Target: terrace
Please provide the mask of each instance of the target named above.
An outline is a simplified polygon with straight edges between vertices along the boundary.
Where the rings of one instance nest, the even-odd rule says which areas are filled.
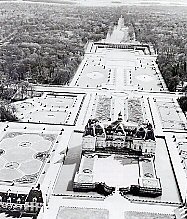
[[[73,189],[73,182],[76,172],[78,171],[81,159],[81,149],[82,133],[75,133],[75,132],[71,135],[70,140],[68,146],[68,152],[65,160],[62,166],[55,185],[54,191],[54,195],[67,195],[75,197],[78,196],[83,195],[84,197],[95,196],[99,197],[98,196],[102,197],[102,196],[94,192],[83,193],[79,192],[74,192]],[[89,162],[88,164],[91,169],[90,163],[87,159],[86,162],[88,161]]]
[[[152,198],[150,197],[131,196],[129,195],[127,196],[138,201],[143,201],[143,202],[147,201],[151,203],[151,202],[162,203],[175,203],[179,204],[181,203],[181,199],[179,190],[178,190],[176,181],[169,157],[168,151],[167,150],[167,146],[163,138],[157,138],[156,141],[156,150],[155,155],[154,166],[156,173],[157,177],[160,178],[160,182],[162,189],[162,194],[161,196]],[[148,168],[146,163],[146,165],[146,169],[145,167],[144,173],[149,172],[153,174],[152,167],[151,169],[148,163]],[[151,180],[147,183],[151,185]],[[142,172],[140,167],[140,174]],[[149,180],[149,177],[147,179]],[[150,178],[150,179],[154,179],[152,178]]]

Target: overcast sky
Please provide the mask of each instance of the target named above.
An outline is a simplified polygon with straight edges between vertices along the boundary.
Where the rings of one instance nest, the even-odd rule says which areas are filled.
[[[186,5],[187,7],[187,0],[69,0],[72,1],[76,1],[80,3],[80,4],[87,5],[104,5],[121,4],[119,5],[126,4],[154,4],[169,5]]]
[[[127,5],[125,4],[132,5],[169,5],[173,6],[171,5],[186,6],[187,8],[187,0],[26,0],[24,1],[30,2],[28,1],[40,2],[45,3],[43,2],[50,3],[55,3],[72,2],[76,4],[76,3],[80,5],[91,6],[114,6]],[[13,0],[19,2],[23,2],[24,0]],[[0,0],[0,2],[3,2],[4,0]],[[6,1],[8,0],[5,0]]]

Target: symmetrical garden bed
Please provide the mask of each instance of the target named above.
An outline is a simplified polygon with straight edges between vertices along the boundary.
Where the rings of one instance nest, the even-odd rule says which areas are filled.
[[[143,122],[143,115],[141,103],[139,99],[129,99],[128,102],[128,121],[132,122],[141,123]]]
[[[43,170],[46,159],[50,156],[50,152],[56,138],[56,135],[50,134],[29,133],[15,132],[8,132],[3,138],[0,143],[0,149],[5,153],[1,153],[0,160],[0,181],[9,183],[20,184],[36,183],[37,179]]]
[[[104,96],[100,96],[98,101],[96,111],[96,115],[95,115],[98,120],[108,120],[110,118],[111,104],[111,98]]]

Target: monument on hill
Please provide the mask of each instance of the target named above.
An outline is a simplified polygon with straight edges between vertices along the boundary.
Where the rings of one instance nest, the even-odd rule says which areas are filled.
[[[124,19],[122,15],[121,16],[118,21],[118,25],[114,27],[113,31],[108,32],[107,37],[105,41],[107,43],[121,43],[130,42],[131,40],[130,34],[130,30],[128,26],[125,26],[124,21]]]
[[[124,19],[122,15],[121,16],[118,21],[118,24],[117,29],[120,30],[123,28],[124,28]]]

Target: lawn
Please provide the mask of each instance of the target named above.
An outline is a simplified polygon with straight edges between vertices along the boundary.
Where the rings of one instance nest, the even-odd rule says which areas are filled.
[[[46,96],[44,95],[41,97],[36,98],[36,97],[29,99],[26,101],[21,101],[14,103],[14,105],[17,109],[17,113],[16,114],[20,121],[34,123],[38,123],[59,124],[69,124],[73,125],[82,100],[83,100],[83,95],[77,95],[73,93],[68,94],[64,93],[48,93]]]
[[[93,58],[95,59],[90,58],[87,62],[85,66],[82,67],[81,73],[77,80],[76,84],[77,86],[90,87],[95,87],[99,86],[103,83],[107,83],[108,81],[109,71],[104,64],[103,58],[95,57]]]
[[[57,217],[57,219],[107,219],[109,218],[109,214],[108,210],[104,209],[85,208],[81,208],[75,207],[77,208],[65,207],[60,207]]]
[[[39,123],[43,123],[58,124],[64,124],[68,115],[68,113],[64,111],[56,111],[44,110],[46,111],[38,110],[40,111],[35,111],[30,113],[26,118],[23,119],[28,120],[29,120],[29,122]]]
[[[182,120],[181,120],[178,112],[177,111],[177,106],[172,102],[165,102],[164,100],[162,101],[156,101],[156,102],[158,109],[161,120],[162,120],[163,128],[174,129],[184,129],[185,125]]]
[[[132,80],[133,84],[134,85],[139,87],[139,89],[148,90],[156,91],[160,91],[160,89],[163,89],[164,84],[162,84],[161,80],[155,70],[152,69],[151,62],[150,60],[141,60],[144,62],[139,65],[139,63],[136,64],[136,68],[132,76]]]
[[[44,105],[46,105],[46,107],[58,107],[56,108],[60,107],[64,108],[68,107],[68,108],[72,107],[73,104],[76,98],[76,96],[72,97],[74,96],[69,96],[61,95],[63,96],[58,95],[60,96],[56,95],[47,95],[45,99],[41,101],[43,102],[40,102]]]
[[[128,211],[124,213],[124,219],[141,219],[139,218],[144,219],[175,219],[175,216],[174,215],[162,214],[152,213],[142,212]]]

